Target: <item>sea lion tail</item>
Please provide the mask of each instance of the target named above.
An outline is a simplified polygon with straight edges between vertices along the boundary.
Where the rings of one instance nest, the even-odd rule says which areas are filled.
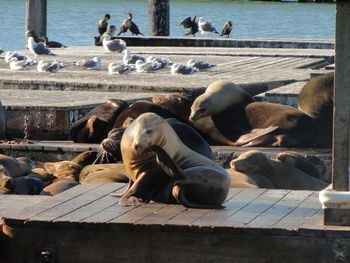
[[[183,171],[174,161],[163,148],[157,145],[151,145],[144,151],[147,152],[155,152],[156,154],[156,159],[158,164],[168,175],[172,177],[176,180],[181,180],[185,178],[183,175],[184,173]]]

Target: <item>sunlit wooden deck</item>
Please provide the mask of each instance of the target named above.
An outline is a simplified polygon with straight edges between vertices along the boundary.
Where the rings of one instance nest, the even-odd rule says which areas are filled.
[[[170,205],[153,202],[135,207],[122,207],[118,205],[118,198],[112,197],[110,193],[123,191],[125,184],[95,183],[93,184],[82,184],[53,197],[40,197],[32,203],[26,202],[21,196],[0,196],[1,206],[0,213],[3,218],[4,243],[8,246],[7,262],[40,262],[42,251],[48,251],[55,260],[49,262],[344,262],[334,260],[340,256],[347,257],[350,252],[347,248],[350,243],[350,233],[346,227],[327,227],[323,225],[323,211],[318,200],[318,192],[308,191],[253,189],[231,189],[224,208],[219,210],[197,209],[188,209],[180,205]]]

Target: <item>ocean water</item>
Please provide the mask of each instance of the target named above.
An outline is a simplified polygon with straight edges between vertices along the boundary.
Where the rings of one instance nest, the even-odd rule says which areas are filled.
[[[196,15],[214,23],[219,32],[226,20],[233,20],[234,28],[231,34],[232,38],[282,38],[305,39],[334,39],[335,33],[335,4],[261,2],[257,1],[201,0],[186,1],[182,0],[170,0],[170,36],[182,36],[188,31],[179,25],[184,18]],[[125,12],[133,12],[133,20],[144,34],[148,34],[148,14],[147,0],[48,0],[47,33],[49,39],[59,41],[67,45],[93,45],[94,41],[93,37],[97,35],[97,21],[107,13],[112,15],[108,25],[115,24],[118,29],[120,24],[125,18]],[[24,48],[25,4],[25,0],[0,0],[0,48],[7,50],[15,50]]]

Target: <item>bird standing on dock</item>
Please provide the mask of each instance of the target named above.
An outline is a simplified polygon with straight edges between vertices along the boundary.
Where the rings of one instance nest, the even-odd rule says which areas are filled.
[[[196,16],[194,16],[192,20],[191,17],[188,17],[182,21],[180,25],[181,25],[185,28],[190,28],[189,32],[184,35],[191,35],[195,36],[195,35],[199,30],[198,24],[196,20]]]
[[[139,30],[138,26],[132,21],[132,14],[127,12],[128,18],[123,21],[120,27],[120,32],[117,34],[119,35],[123,33],[125,33],[129,30],[132,34],[133,36],[136,35],[143,35]]]
[[[105,50],[112,52],[117,52],[121,53],[122,52],[126,49],[126,42],[120,39],[115,39],[111,40],[111,36],[108,32],[103,35],[103,39],[102,43]]]
[[[195,68],[189,67],[185,65],[174,63],[171,67],[171,74],[176,75],[181,74],[185,75],[187,74],[191,74],[197,71]]]
[[[147,60],[143,57],[138,55],[131,55],[130,51],[126,48],[122,53],[124,53],[123,60],[124,65],[135,65],[135,64],[138,60],[145,61]]]
[[[28,45],[29,50],[33,55],[34,53],[35,59],[36,59],[38,55],[48,55],[55,56],[55,54],[50,51],[45,45],[46,44],[39,42],[40,43],[36,43],[33,37],[31,36],[29,37],[28,38],[28,42],[27,47]]]
[[[205,34],[207,35],[209,33],[214,33],[219,34],[219,32],[217,32],[216,28],[215,28],[213,23],[208,21],[203,21],[203,19],[204,18],[200,17],[198,23],[199,29],[201,32],[201,34]]]
[[[108,30],[108,34],[110,34],[111,38],[115,37],[116,33],[117,30],[115,25],[110,25]]]
[[[223,27],[220,35],[221,36],[227,35],[227,37],[229,37],[233,27],[233,25],[232,21],[228,20],[228,22],[227,20]]]
[[[55,41],[50,41],[49,42],[48,37],[45,36],[41,38],[45,41],[44,42],[46,47],[53,48],[66,48],[68,47],[64,45],[59,42]]]
[[[98,31],[100,36],[104,34],[107,31],[108,21],[110,18],[110,14],[105,14],[105,16],[101,19],[98,21]]]

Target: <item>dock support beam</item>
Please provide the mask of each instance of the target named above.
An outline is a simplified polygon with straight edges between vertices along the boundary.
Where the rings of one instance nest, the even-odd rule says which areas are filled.
[[[40,36],[46,36],[47,30],[47,0],[26,0],[26,18],[25,31],[30,30],[34,30],[37,35]]]
[[[148,25],[149,23],[149,35],[154,36],[169,36],[170,31],[169,28],[169,0],[148,0],[148,4],[149,20]]]
[[[338,191],[349,191],[350,161],[350,75],[350,2],[347,0],[337,0],[336,25],[336,45],[335,68],[334,104],[333,140],[332,173],[332,179],[334,194]],[[324,225],[350,225],[350,209],[349,205],[341,204],[339,208],[325,208],[324,213]]]

